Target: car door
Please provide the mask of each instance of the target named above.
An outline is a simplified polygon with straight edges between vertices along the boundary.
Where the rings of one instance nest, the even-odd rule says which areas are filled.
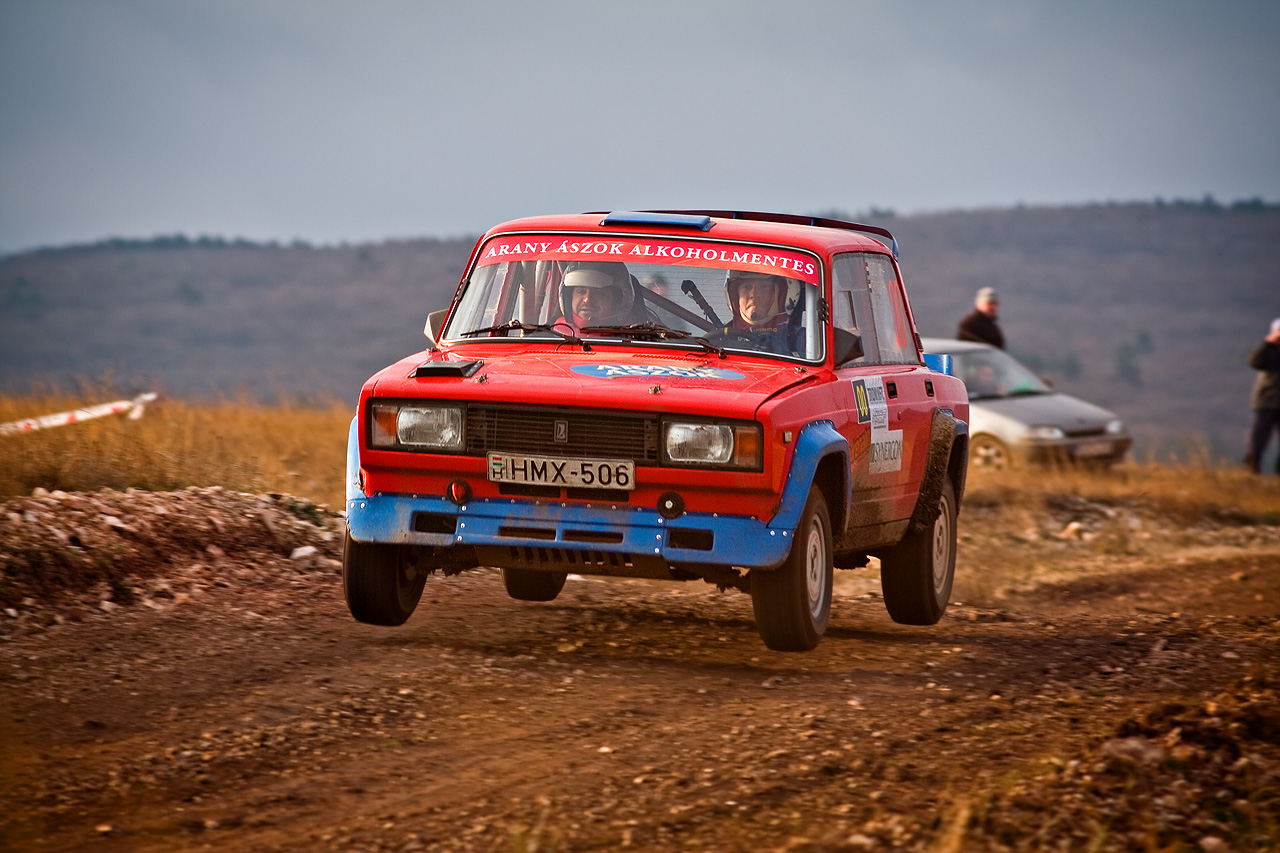
[[[870,526],[899,521],[910,517],[924,469],[931,406],[929,400],[932,388],[927,387],[896,269],[889,256],[876,253],[850,252],[836,255],[833,265],[833,323],[861,335],[864,355],[835,369],[849,417],[842,430],[851,448],[850,472],[854,501],[853,526]]]
[[[888,255],[873,255],[868,260],[868,284],[873,320],[877,329],[877,340],[891,432],[897,433],[880,456],[879,465],[892,471],[896,517],[909,517],[913,511],[927,461],[928,444],[933,411],[935,407],[932,375],[922,363],[902,284],[895,264]]]

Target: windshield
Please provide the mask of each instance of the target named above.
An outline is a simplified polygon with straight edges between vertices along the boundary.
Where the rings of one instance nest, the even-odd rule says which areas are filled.
[[[500,236],[482,246],[475,268],[442,336],[449,343],[541,340],[578,346],[613,341],[643,346],[686,347],[711,351],[741,351],[812,361],[824,358],[819,260],[797,250],[665,237],[606,237],[564,234]]]
[[[1051,393],[1051,389],[1027,368],[1001,350],[983,350],[953,353],[956,374],[965,382],[970,399],[994,398]]]

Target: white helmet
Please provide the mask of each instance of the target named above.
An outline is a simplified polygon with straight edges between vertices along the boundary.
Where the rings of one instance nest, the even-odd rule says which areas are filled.
[[[745,270],[729,270],[726,277],[726,294],[733,316],[740,318],[738,296],[738,283],[743,279],[751,279],[757,281],[772,281],[775,285],[775,304],[772,309],[768,311],[766,316],[770,318],[786,312],[786,306],[791,280],[781,275]]]
[[[572,289],[578,287],[601,288],[611,288],[616,290],[616,315],[625,316],[630,312],[634,296],[629,271],[623,263],[617,262],[575,261],[567,263],[561,286],[561,306],[563,314],[566,318],[572,318]]]

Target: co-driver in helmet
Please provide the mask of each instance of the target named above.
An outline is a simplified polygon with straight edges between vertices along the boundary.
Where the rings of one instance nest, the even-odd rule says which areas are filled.
[[[733,319],[723,333],[725,337],[752,341],[756,349],[778,353],[790,353],[793,348],[789,342],[789,319],[785,307],[788,288],[787,278],[773,274],[736,270],[730,272],[726,284],[727,293],[733,312]]]

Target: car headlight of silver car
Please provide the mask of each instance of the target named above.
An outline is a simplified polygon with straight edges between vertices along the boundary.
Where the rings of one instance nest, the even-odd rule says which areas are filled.
[[[1060,440],[1065,438],[1065,433],[1059,427],[1048,425],[1036,425],[1028,428],[1027,434],[1029,438],[1039,440]]]
[[[375,448],[456,451],[463,447],[463,421],[461,408],[457,406],[421,404],[389,403],[380,402],[371,404],[370,445]]]
[[[664,425],[663,436],[664,461],[676,465],[714,466],[743,469],[760,470],[762,466],[762,444],[759,424],[745,424],[739,423],[666,421]]]
[[[1106,426],[1106,433],[1112,435],[1118,435],[1123,433],[1125,429],[1123,421],[1119,419],[1111,419]]]

